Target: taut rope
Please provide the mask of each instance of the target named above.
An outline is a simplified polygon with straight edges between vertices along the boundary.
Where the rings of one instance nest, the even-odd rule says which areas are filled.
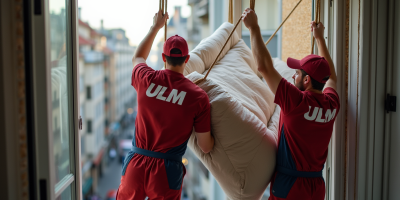
[[[287,20],[295,10],[300,4],[303,1],[301,0],[300,0],[288,15],[276,30],[270,37],[266,43],[264,44],[267,45],[268,45],[268,44],[280,29]]]
[[[229,9],[228,22],[233,24],[233,0],[229,0]]]
[[[160,0],[159,3],[159,9],[162,11],[163,15],[164,16],[167,11],[167,0]],[[164,42],[166,41],[167,37],[167,21],[165,22],[164,31]],[[164,62],[164,67],[166,70],[166,62]]]
[[[316,11],[315,16],[315,20],[318,26],[318,23],[320,23],[320,0],[317,0]],[[314,47],[315,41],[315,37],[313,36],[312,44],[311,49],[311,54],[314,54]]]
[[[240,17],[231,33],[230,34],[227,40],[223,46],[221,50],[217,56],[215,60],[204,77],[193,82],[197,85],[203,81],[207,78],[210,72],[217,62],[220,55],[228,42],[242,19],[242,17]],[[300,0],[297,4],[292,10],[286,18],[281,24],[275,32],[270,38],[267,42],[266,45],[268,44],[273,37],[278,31],[290,16],[302,1],[303,0]],[[250,0],[250,7],[253,11],[255,7],[255,0]],[[231,6],[230,4],[230,8],[231,9]],[[234,9],[232,7],[232,10]],[[230,2],[231,4],[231,1]],[[233,4],[232,6],[233,7]]]
[[[217,56],[215,60],[208,71],[207,71],[206,75],[202,78],[195,81],[194,80],[194,84],[198,85],[200,83],[205,80],[208,76],[210,72],[215,65],[218,60],[219,57],[223,51],[237,27],[240,23],[242,19],[242,17],[240,17],[231,33],[230,34],[228,38],[223,46],[221,50]],[[250,8],[254,10],[255,0],[250,0]]]

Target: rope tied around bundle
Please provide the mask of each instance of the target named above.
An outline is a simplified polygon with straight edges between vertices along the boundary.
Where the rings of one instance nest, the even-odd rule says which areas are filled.
[[[235,26],[227,39],[221,50],[217,56],[215,60],[209,69],[204,77],[193,82],[197,85],[199,84],[207,78],[212,69],[215,65],[218,60],[219,57],[223,51],[240,22],[241,22],[242,18],[243,17],[240,17],[237,22]],[[285,19],[280,25],[274,33],[265,44],[266,46],[276,34],[283,25],[295,10],[299,5],[302,1],[303,0],[299,0],[299,1],[296,5],[288,15]],[[232,0],[230,0],[229,3],[229,15],[228,19],[232,21],[233,23],[233,7]],[[255,0],[250,0],[250,7],[253,11],[255,8]],[[232,19],[231,17],[232,14]]]

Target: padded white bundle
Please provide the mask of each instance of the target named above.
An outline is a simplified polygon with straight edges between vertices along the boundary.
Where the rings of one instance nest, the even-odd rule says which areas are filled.
[[[274,170],[278,136],[277,137],[280,108],[274,104],[274,96],[268,87],[260,78],[250,50],[235,32],[207,79],[198,85],[208,94],[211,105],[211,113],[212,133],[215,138],[215,147],[209,154],[204,154],[197,145],[196,138],[192,135],[188,145],[211,172],[230,199],[260,199],[269,183]],[[190,53],[191,57],[185,70],[186,77],[193,81],[202,78],[215,59],[233,28],[232,24],[224,23],[213,35],[203,41]]]

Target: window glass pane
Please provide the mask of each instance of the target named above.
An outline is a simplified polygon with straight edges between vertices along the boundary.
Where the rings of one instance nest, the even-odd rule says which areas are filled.
[[[56,184],[68,174],[70,174],[70,143],[69,139],[70,133],[69,125],[70,125],[69,117],[70,111],[68,102],[70,97],[69,90],[70,85],[68,80],[70,79],[68,71],[71,67],[68,61],[69,58],[67,53],[70,46],[67,39],[67,35],[68,31],[66,11],[67,0],[49,0],[50,24],[49,23],[50,30],[51,52],[50,50],[51,66],[51,79],[52,101],[52,115],[53,139],[55,174]]]
[[[72,194],[71,185],[69,185],[61,194],[60,196],[55,199],[57,200],[71,200],[72,198]]]
[[[260,26],[261,31],[272,30],[274,30],[279,27],[279,13],[280,15],[279,6],[279,0],[259,0],[261,1],[256,1],[256,4],[255,9],[257,13],[259,26]],[[250,7],[250,1],[246,0],[242,1],[242,6],[243,10]],[[247,31],[249,31],[248,30],[243,23],[242,26],[242,30]]]
[[[259,26],[260,26],[262,36],[264,41],[266,42],[277,28],[279,27],[280,23],[280,14],[281,16],[280,7],[281,0],[261,0],[256,2],[255,9],[257,13]],[[274,36],[267,46],[268,49],[272,57],[278,57],[280,52],[279,45],[279,39],[280,41],[279,34]],[[250,39],[250,34],[248,29],[242,23],[242,38],[247,45],[251,48]],[[250,1],[246,1],[242,0],[242,8],[244,9],[250,7]]]

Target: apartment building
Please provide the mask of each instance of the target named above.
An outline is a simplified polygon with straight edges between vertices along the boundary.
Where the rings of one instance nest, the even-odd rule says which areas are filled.
[[[79,19],[79,47],[81,58],[79,64],[80,92],[81,96],[79,97],[80,105],[80,110],[84,128],[81,130],[81,134],[82,171],[82,178],[84,185],[84,195],[92,192],[96,190],[96,185],[104,167],[104,161],[103,159],[106,148],[106,142],[104,138],[106,128],[105,91],[105,84],[104,80],[105,74],[105,50],[106,44],[105,37],[92,28],[86,23]]]
[[[114,92],[110,95],[112,95],[111,99],[116,99],[113,103],[115,107],[115,114],[113,114],[115,120],[120,123],[124,127],[128,125],[128,124],[132,122],[131,112],[127,113],[129,108],[134,109],[136,100],[136,93],[131,85],[132,59],[135,50],[134,46],[130,45],[129,40],[126,36],[125,30],[121,29],[107,29],[101,28],[99,32],[101,32],[107,39],[107,46],[113,53],[113,57],[115,65],[115,69],[114,72],[109,74],[109,81],[113,84]]]

